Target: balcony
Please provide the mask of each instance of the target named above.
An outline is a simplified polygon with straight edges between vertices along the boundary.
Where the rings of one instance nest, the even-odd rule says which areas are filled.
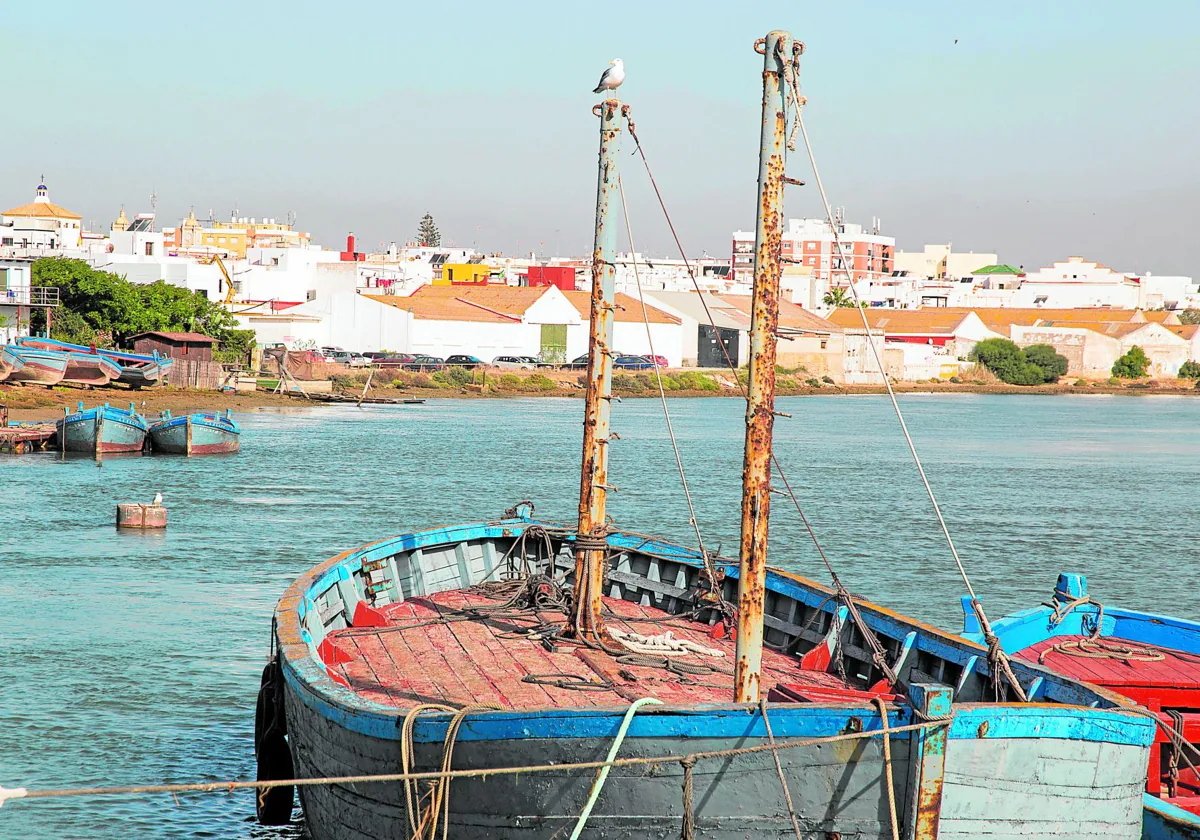
[[[36,287],[0,290],[0,305],[15,306],[56,307],[60,306],[60,289],[56,287],[50,287],[34,286]]]

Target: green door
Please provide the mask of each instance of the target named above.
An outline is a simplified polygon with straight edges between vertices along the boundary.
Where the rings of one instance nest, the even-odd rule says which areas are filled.
[[[541,328],[540,343],[540,356],[543,362],[561,364],[566,361],[567,324],[543,324]]]

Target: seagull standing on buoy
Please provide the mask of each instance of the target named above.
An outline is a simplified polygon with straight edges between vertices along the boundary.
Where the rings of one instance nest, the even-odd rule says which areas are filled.
[[[157,491],[152,501],[152,505],[157,506],[161,506],[163,501],[163,497],[161,491]]]
[[[598,94],[608,90],[614,90],[622,84],[625,77],[625,73],[622,60],[618,58],[610,62],[610,66],[603,73],[596,88],[592,92]]]

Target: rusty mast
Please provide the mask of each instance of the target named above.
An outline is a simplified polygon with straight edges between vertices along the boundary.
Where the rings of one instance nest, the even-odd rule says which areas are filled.
[[[592,110],[600,117],[600,148],[592,271],[589,348],[585,405],[582,468],[572,612],[562,634],[614,651],[621,647],[609,636],[602,614],[603,583],[608,564],[606,506],[610,421],[615,289],[616,219],[610,212],[610,204],[618,191],[618,165],[622,120],[629,109],[613,95]]]
[[[738,633],[736,643],[735,702],[758,702],[760,698],[773,432],[776,353],[781,257],[786,107],[786,90],[782,84],[784,65],[792,53],[791,34],[776,30],[766,35],[764,46],[762,118],[748,382],[738,594]]]

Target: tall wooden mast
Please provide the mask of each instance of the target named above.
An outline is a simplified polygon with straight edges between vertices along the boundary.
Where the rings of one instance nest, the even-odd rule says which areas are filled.
[[[592,272],[589,349],[585,406],[582,468],[575,570],[573,611],[563,634],[605,647],[619,647],[608,636],[601,609],[604,579],[608,560],[606,542],[606,505],[611,396],[617,225],[609,206],[618,193],[618,166],[622,119],[627,109],[614,95],[595,108],[600,117],[600,149]]]
[[[738,595],[738,633],[736,643],[735,702],[759,702],[760,692],[773,433],[778,300],[780,285],[786,107],[783,63],[791,57],[791,34],[774,30],[765,37],[761,137],[750,346]]]

